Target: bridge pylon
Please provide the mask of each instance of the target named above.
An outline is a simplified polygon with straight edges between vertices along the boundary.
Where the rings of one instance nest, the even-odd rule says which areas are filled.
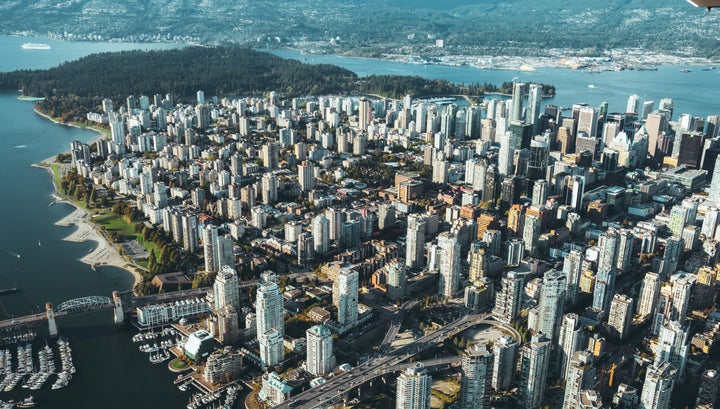
[[[114,320],[115,324],[120,324],[124,323],[124,314],[121,297],[117,291],[114,291],[112,295],[113,300],[114,304]]]
[[[46,314],[48,322],[49,332],[50,337],[54,337],[58,335],[58,328],[55,319],[55,313],[53,309],[52,304],[48,302],[46,305]]]

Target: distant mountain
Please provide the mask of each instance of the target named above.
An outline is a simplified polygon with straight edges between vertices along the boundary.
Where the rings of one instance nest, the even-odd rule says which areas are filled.
[[[581,0],[353,0],[307,0],[303,1],[275,0],[155,0],[151,1],[77,0],[62,2],[51,0],[7,0],[0,3],[0,32],[50,35],[66,39],[199,42],[205,44],[235,43],[255,47],[275,47],[292,46],[326,52],[345,52],[369,56],[385,53],[450,53],[542,55],[552,48],[589,56],[613,49],[632,49],[701,57],[720,56],[720,12],[707,13],[681,0],[607,0],[596,2]],[[444,39],[445,49],[436,50],[435,39]]]

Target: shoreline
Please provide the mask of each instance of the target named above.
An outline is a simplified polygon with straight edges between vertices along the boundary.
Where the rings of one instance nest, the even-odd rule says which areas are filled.
[[[97,243],[88,254],[78,260],[88,265],[94,270],[99,266],[113,266],[127,271],[133,278],[132,290],[143,281],[142,275],[133,269],[127,267],[130,263],[123,257],[113,243],[109,242],[99,230],[96,224],[91,221],[92,215],[88,211],[69,199],[62,197],[59,192],[59,187],[56,182],[54,173],[51,165],[55,163],[55,156],[33,164],[33,167],[45,169],[51,176],[53,187],[52,197],[56,202],[69,204],[75,208],[70,214],[53,223],[57,226],[69,227],[74,226],[78,227],[62,240],[80,243],[91,241]],[[56,124],[65,125],[54,120],[48,116],[39,112],[35,108],[35,112]],[[75,125],[66,125],[81,128]],[[100,138],[105,138],[101,133]]]

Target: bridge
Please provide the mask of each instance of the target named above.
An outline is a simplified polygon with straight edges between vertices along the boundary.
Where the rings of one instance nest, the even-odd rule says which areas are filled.
[[[114,310],[114,320],[116,324],[124,323],[124,313],[149,304],[167,303],[190,298],[203,297],[212,289],[208,287],[204,287],[173,292],[136,297],[131,293],[120,294],[116,290],[111,297],[103,296],[89,296],[73,299],[60,303],[55,308],[48,302],[44,313],[38,313],[4,320],[0,320],[0,330],[13,327],[31,325],[47,320],[50,334],[54,336],[58,334],[57,327],[55,320],[57,318],[91,312],[109,310]],[[238,283],[240,289],[250,288],[258,284],[257,279]]]
[[[499,327],[509,333],[520,343],[521,339],[520,334],[508,324],[492,319],[489,314],[468,314],[456,320],[442,328],[429,334],[425,335],[406,345],[379,356],[352,369],[345,374],[331,378],[320,387],[313,388],[303,392],[286,402],[274,408],[281,409],[295,408],[310,409],[321,406],[347,392],[352,389],[359,387],[364,383],[390,372],[401,370],[407,367],[407,361],[414,356],[472,327],[480,325],[490,325]]]

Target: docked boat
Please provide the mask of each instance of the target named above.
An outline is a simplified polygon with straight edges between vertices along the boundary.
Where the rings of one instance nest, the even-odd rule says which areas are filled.
[[[31,395],[27,398],[26,398],[22,401],[17,403],[16,406],[19,408],[28,408],[35,407],[36,403],[32,395]]]

